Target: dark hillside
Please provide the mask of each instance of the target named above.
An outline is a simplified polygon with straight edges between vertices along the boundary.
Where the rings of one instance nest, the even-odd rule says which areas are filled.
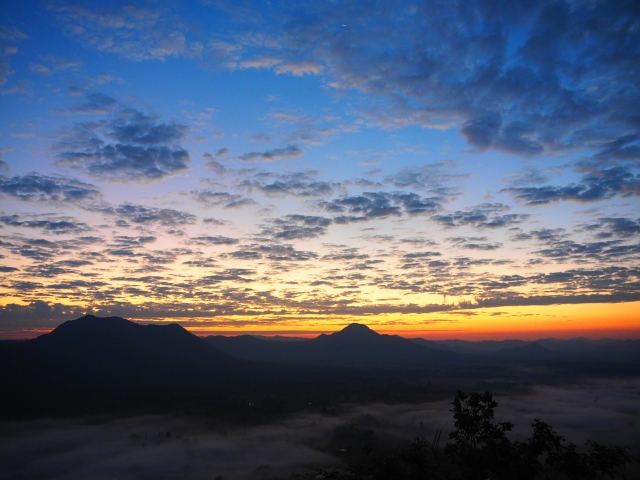
[[[175,324],[160,326],[153,325],[143,326],[118,317],[102,318],[86,316],[79,319],[66,322],[50,333],[31,340],[4,346],[2,350],[3,369],[1,379],[4,385],[11,388],[12,395],[4,397],[12,409],[28,411],[33,409],[82,411],[85,407],[96,406],[114,407],[146,403],[150,405],[171,403],[183,396],[193,387],[205,383],[213,390],[217,384],[226,383],[245,368],[243,362],[228,356]]]

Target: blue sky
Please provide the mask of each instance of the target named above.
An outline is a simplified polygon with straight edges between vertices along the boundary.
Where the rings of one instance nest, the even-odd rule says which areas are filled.
[[[140,319],[179,321],[192,328],[258,331],[320,331],[354,319],[414,331],[460,326],[461,315],[508,316],[502,330],[523,331],[528,306],[616,304],[616,320],[602,318],[602,328],[638,330],[640,291],[639,247],[640,143],[640,14],[635,2],[508,2],[485,0],[465,2],[199,2],[14,2],[0,7],[0,285],[0,330],[4,336],[29,335],[88,311]],[[577,314],[566,330],[582,330]],[[625,310],[632,320],[618,323]]]

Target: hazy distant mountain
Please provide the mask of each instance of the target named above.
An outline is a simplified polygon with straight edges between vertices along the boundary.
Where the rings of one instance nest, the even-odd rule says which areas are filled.
[[[531,342],[520,340],[510,340],[496,341],[492,340],[478,341],[456,340],[434,340],[428,341],[432,344],[438,345],[442,348],[447,348],[459,354],[487,354],[496,352],[504,349],[525,346]],[[412,339],[415,341],[424,340],[422,339]]]
[[[457,353],[463,360],[474,362],[482,361],[503,362],[513,361],[536,362],[541,362],[550,360],[554,358],[555,354],[551,351],[543,347],[538,342],[527,342],[519,340],[491,341],[484,341],[476,342],[456,340],[432,341],[416,338],[411,340],[417,344],[426,346],[433,348],[445,349]]]
[[[306,341],[310,339],[303,337],[293,337],[278,335],[269,336],[261,335],[250,335],[256,338],[267,341],[290,342]]]
[[[640,361],[640,340],[621,340],[607,339],[593,340],[581,338],[566,340],[561,340],[550,338],[537,340],[543,347],[556,353],[558,357],[568,360],[581,361],[593,361],[630,362],[636,363]]]
[[[609,362],[636,363],[640,362],[640,340],[618,340],[610,339],[592,340],[581,338],[562,340],[550,338],[530,342],[521,340],[485,341],[443,340],[427,340],[419,338],[413,338],[414,343],[432,348],[448,349],[460,355],[462,359],[481,361],[485,359],[495,361],[502,359],[506,360],[537,361],[545,362],[551,360],[581,362]]]
[[[410,338],[409,340],[419,345],[429,348],[439,350],[447,351],[451,352],[454,351],[452,348],[446,345],[441,342],[431,340],[427,340],[422,338]]]
[[[209,343],[222,351],[239,358],[255,361],[283,363],[303,365],[318,365],[370,367],[421,366],[455,362],[458,358],[455,353],[438,348],[431,348],[419,345],[405,338],[393,335],[381,335],[361,324],[351,324],[342,330],[329,335],[323,334],[316,338],[302,342],[270,342],[250,336],[238,336],[234,337],[212,336],[205,338]]]
[[[537,342],[533,342],[525,345],[520,345],[513,347],[505,348],[489,354],[496,358],[514,361],[524,361],[531,362],[546,361],[554,359],[557,357],[555,353],[543,347]]]

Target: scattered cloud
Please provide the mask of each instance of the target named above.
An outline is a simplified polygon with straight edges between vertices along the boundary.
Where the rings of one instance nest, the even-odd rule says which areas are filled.
[[[494,204],[484,203],[464,211],[456,211],[456,213],[435,215],[432,218],[447,228],[451,228],[465,226],[469,225],[478,228],[497,228],[508,227],[522,223],[529,218],[529,214],[513,214],[501,213],[511,209],[506,205],[499,203]]]
[[[206,235],[201,235],[196,237],[192,237],[189,241],[190,244],[198,245],[202,246],[223,245],[232,245],[240,243],[238,239],[218,235],[214,236]]]
[[[228,192],[216,191],[209,189],[204,189],[202,190],[195,190],[191,192],[192,197],[198,202],[208,207],[221,206],[228,209],[239,208],[258,204],[254,200],[241,194],[233,194]]]
[[[125,203],[117,207],[109,207],[99,209],[102,213],[115,216],[121,221],[120,225],[125,226],[129,223],[144,225],[157,224],[164,226],[173,227],[180,225],[196,224],[197,217],[189,212],[139,205],[129,203]]]
[[[78,71],[83,66],[83,62],[76,60],[71,60],[63,57],[59,57],[51,55],[41,57],[41,63],[34,63],[30,65],[30,68],[33,72],[45,75],[52,75],[59,72],[70,71]]]
[[[98,201],[101,196],[100,190],[93,185],[75,179],[58,176],[49,176],[32,173],[23,176],[5,177],[0,177],[0,193],[16,198],[23,201],[44,202],[67,202],[71,203],[91,201]]]
[[[341,224],[364,221],[392,216],[400,217],[404,214],[412,215],[434,213],[440,208],[440,199],[436,197],[424,198],[414,193],[395,192],[391,193],[383,192],[365,192],[360,196],[346,196],[326,201],[318,202],[318,206],[328,212],[338,214],[334,219],[336,223]]]
[[[83,45],[97,50],[115,54],[134,61],[155,60],[163,61],[171,57],[200,57],[203,49],[202,43],[189,39],[189,30],[180,20],[167,9],[163,9],[129,5],[110,8],[89,8],[89,6],[52,1],[46,4],[47,10],[52,13],[65,32]]]
[[[258,161],[268,162],[288,160],[301,157],[305,151],[294,145],[287,145],[289,146],[263,151],[265,152],[250,152],[240,155],[238,159],[245,162],[254,163]]]
[[[189,153],[177,143],[184,137],[187,127],[176,122],[160,123],[153,117],[131,108],[119,108],[105,121],[76,123],[66,137],[55,145],[58,165],[72,167],[92,176],[115,182],[149,182],[158,181],[181,173],[189,168],[190,158]],[[70,111],[71,113],[100,114],[110,112],[119,105],[115,100],[105,95],[92,95],[87,98],[87,103]]]
[[[593,170],[583,176],[580,183],[560,187],[556,186],[528,187],[514,187],[501,190],[513,196],[517,201],[526,205],[544,205],[562,201],[572,201],[583,203],[599,201],[611,198],[617,195],[624,197],[640,196],[640,174],[635,174],[627,167],[614,167],[606,169]]]
[[[310,216],[297,214],[293,214],[278,218],[272,219],[262,228],[261,235],[271,237],[275,240],[293,240],[315,238],[325,235],[328,227],[332,222],[332,220],[324,217],[316,216]]]
[[[68,233],[80,234],[94,230],[85,223],[78,221],[72,217],[60,216],[53,214],[36,214],[28,214],[22,215],[14,214],[12,215],[0,216],[0,222],[5,225],[14,227],[35,228],[41,229],[47,233],[56,234],[70,234]]]
[[[502,243],[498,242],[488,242],[489,239],[486,237],[451,237],[446,240],[456,245],[456,247],[475,250],[483,250],[488,251],[497,250],[502,247]]]

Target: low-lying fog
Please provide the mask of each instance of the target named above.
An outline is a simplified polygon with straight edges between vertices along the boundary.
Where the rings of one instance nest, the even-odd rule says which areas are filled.
[[[374,450],[385,445],[407,443],[419,433],[430,439],[438,428],[444,428],[443,444],[452,425],[449,401],[411,405],[345,405],[340,413],[332,415],[298,414],[269,425],[249,426],[226,425],[217,421],[174,416],[144,416],[114,419],[98,423],[84,419],[48,420],[0,423],[0,472],[7,479],[206,479],[256,479],[289,478],[290,474],[307,472],[316,467],[334,468],[348,456],[361,456],[361,446],[357,446],[357,433],[371,428]],[[531,419],[539,418],[551,425],[568,440],[582,446],[588,438],[604,443],[630,446],[633,455],[640,453],[640,379],[596,382],[595,384],[564,388],[536,386],[531,394],[495,397],[500,404],[496,412],[496,420],[509,420],[516,424],[514,435],[529,436]]]

